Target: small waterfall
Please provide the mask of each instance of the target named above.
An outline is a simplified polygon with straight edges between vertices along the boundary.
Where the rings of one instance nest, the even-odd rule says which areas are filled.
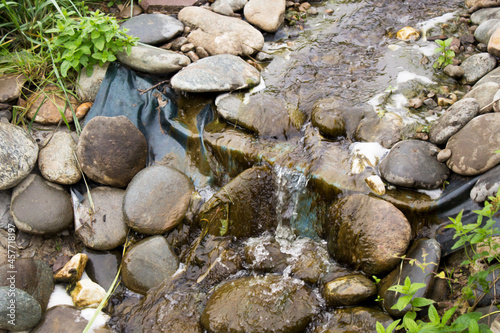
[[[302,173],[288,168],[276,165],[274,168],[276,187],[277,203],[276,212],[278,220],[278,225],[276,229],[276,238],[291,240],[295,238],[293,227],[299,218],[299,213],[298,208],[300,197],[305,193],[308,180],[306,176]]]

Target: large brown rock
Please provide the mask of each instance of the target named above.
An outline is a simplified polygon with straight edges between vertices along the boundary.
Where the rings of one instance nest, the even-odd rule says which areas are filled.
[[[82,119],[85,114],[80,114],[76,113],[78,102],[72,95],[69,95],[69,99],[71,106],[67,105],[64,93],[55,87],[47,87],[41,91],[34,94],[28,99],[27,104],[28,111],[27,115],[29,119],[34,118],[34,121],[41,124],[58,124],[62,120],[61,113],[64,109],[64,116],[68,122],[72,122],[73,119],[71,107],[75,113],[78,119]]]
[[[391,204],[383,200],[373,198],[363,194],[353,194],[341,199],[332,205],[330,209],[330,221],[326,228],[328,232],[328,249],[331,256],[341,263],[349,265],[364,272],[369,275],[379,275],[389,271],[395,267],[405,253],[410,241],[411,231],[410,225],[403,213]]]
[[[447,166],[453,171],[458,174],[466,176],[472,176],[484,173],[495,166],[500,163],[500,154],[496,153],[500,146],[500,113],[489,113],[477,117],[473,119],[458,132],[449,139],[446,147],[452,151],[451,157],[447,162]]]
[[[134,125],[129,119],[123,116],[113,117],[109,117],[97,116],[88,122],[81,133],[79,142],[77,148],[77,156],[83,170],[88,177],[97,182],[107,185],[118,187],[125,187],[136,174],[146,166],[147,154],[147,143],[145,137]]]
[[[264,42],[264,37],[260,32],[245,21],[235,18],[224,16],[199,7],[186,7],[179,12],[178,19],[184,24],[194,29],[188,36],[188,40],[196,46],[202,46],[210,55],[225,54],[239,55],[244,56],[251,55],[262,49]]]

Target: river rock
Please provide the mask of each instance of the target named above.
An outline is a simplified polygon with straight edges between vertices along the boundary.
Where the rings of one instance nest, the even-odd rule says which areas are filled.
[[[12,227],[14,224],[14,222],[10,213],[11,192],[10,190],[6,190],[4,191],[0,191],[0,228],[3,229],[8,229],[9,227],[9,223]]]
[[[403,263],[402,268],[398,267],[380,282],[379,290],[379,294],[383,299],[383,305],[386,311],[393,317],[401,317],[410,309],[410,305],[401,311],[392,308],[397,302],[399,298],[404,296],[402,294],[386,290],[390,287],[397,284],[404,285],[405,278],[409,277],[412,283],[424,283],[426,287],[419,289],[416,293],[414,297],[427,297],[431,289],[434,276],[439,266],[441,254],[441,249],[439,243],[434,239],[418,239],[411,247],[406,256],[407,259],[416,259],[415,265],[406,260]]]
[[[474,98],[479,104],[481,114],[490,112],[494,109],[492,103],[494,100],[494,95],[498,92],[500,88],[500,84],[493,82],[487,82],[476,86],[461,99]]]
[[[399,257],[405,254],[410,241],[411,227],[405,216],[393,205],[383,200],[370,197],[363,194],[353,194],[339,200],[331,206],[328,223],[325,227],[328,234],[328,250],[331,256],[340,263],[348,265],[360,270],[369,275],[379,275],[387,272],[394,268],[400,261]]]
[[[500,0],[466,0],[465,3],[468,8],[469,6],[469,11],[472,12],[477,10],[477,9],[489,7],[496,7],[500,6]]]
[[[88,261],[85,267],[85,271],[91,280],[102,286],[106,291],[110,288],[117,273],[122,258],[122,254],[121,250],[105,251],[96,251],[85,248],[82,252],[88,256]]]
[[[461,175],[470,176],[481,174],[487,171],[500,163],[500,154],[494,152],[500,147],[500,129],[498,125],[500,122],[500,113],[488,113],[477,117],[473,119],[463,128],[449,139],[446,147],[452,151],[451,157],[447,162],[447,166],[454,172]]]
[[[495,32],[498,27],[500,27],[500,19],[493,19],[482,22],[474,32],[474,36],[476,40],[480,43],[483,43],[487,45],[490,39],[491,35]]]
[[[218,113],[225,119],[230,122],[248,129],[262,137],[267,137],[286,138],[292,132],[296,132],[291,118],[289,115],[289,110],[282,100],[267,94],[258,93],[247,97],[242,94],[235,94],[230,93],[217,96],[215,102]],[[248,97],[248,103],[245,102]]]
[[[489,196],[495,196],[500,186],[500,165],[496,166],[481,176],[476,183],[472,189],[470,193],[471,199],[475,201],[480,203],[485,201]]]
[[[345,123],[342,114],[338,112],[316,108],[317,109],[313,109],[312,118],[311,120],[313,125],[319,129],[322,134],[326,136],[335,138],[341,136],[345,136],[346,132]]]
[[[16,258],[13,268],[10,263],[0,267],[0,286],[9,286],[14,282],[15,287],[24,291],[33,297],[40,305],[42,311],[45,311],[54,287],[54,283],[52,277],[52,271],[48,265],[42,261],[29,258]]]
[[[487,45],[487,51],[492,55],[498,57],[500,54],[500,27],[496,27],[498,28],[493,32]]]
[[[0,103],[8,102],[16,99],[20,97],[22,88],[26,80],[25,75],[6,75],[4,76],[0,76]]]
[[[180,11],[178,17],[181,22],[194,29],[188,36],[189,41],[196,46],[202,46],[210,55],[227,54],[246,56],[251,55],[262,49],[264,44],[264,38],[262,34],[248,23],[242,20],[235,18],[217,14],[205,9],[198,7],[186,7]]]
[[[185,55],[151,46],[139,45],[132,47],[131,54],[129,55],[125,52],[121,52],[117,54],[117,57],[120,62],[135,70],[151,74],[160,75],[176,72],[191,63],[190,59]]]
[[[445,164],[438,161],[436,157],[440,149],[429,142],[418,140],[406,140],[398,143],[393,147],[389,153],[379,164],[379,170],[382,177],[387,181],[395,185],[413,188],[428,189],[434,189],[440,187],[449,175],[449,171]]]
[[[24,179],[13,191],[11,202],[11,213],[17,228],[22,231],[33,234],[44,235],[53,234],[66,229],[73,223],[73,210],[69,193],[59,185],[46,181],[40,176],[33,174]]]
[[[36,327],[29,332],[34,333],[56,333],[79,332],[83,332],[88,322],[81,314],[80,310],[73,306],[65,305],[60,305],[49,308]]]
[[[495,68],[497,63],[496,58],[492,55],[488,53],[478,53],[480,54],[475,54],[464,60],[460,66],[464,69],[464,75],[463,79],[465,84],[474,84],[484,76]]]
[[[98,116],[91,119],[86,125],[81,133],[77,148],[77,156],[82,169],[89,178],[103,184],[118,187],[125,187],[136,174],[146,166],[147,154],[147,143],[145,137],[134,125],[129,119],[124,116],[110,117]]]
[[[79,280],[82,276],[86,266],[88,259],[87,255],[82,253],[78,253],[71,258],[63,267],[54,274],[54,281],[61,283],[74,283]]]
[[[74,289],[70,292],[73,302],[75,306],[81,308],[88,307],[93,308],[97,308],[101,302],[106,296],[106,291],[102,287],[88,279],[82,279],[76,283]]]
[[[127,34],[139,38],[139,42],[146,44],[153,45],[163,44],[174,38],[177,35],[183,32],[184,26],[180,21],[171,16],[157,13],[155,14],[144,14],[133,17],[126,21],[121,25],[120,29],[128,29]]]
[[[5,190],[14,187],[30,174],[36,163],[38,155],[38,146],[27,131],[15,125],[8,123],[0,122],[0,190]]]
[[[13,331],[22,331],[29,330],[37,324],[41,318],[42,312],[40,305],[37,300],[23,290],[16,288],[13,290],[9,287],[0,287],[0,329],[3,329]]]
[[[211,5],[212,10],[217,13],[225,15],[230,16],[235,12],[240,10],[243,9],[246,4],[248,0],[215,0]]]
[[[38,163],[40,171],[43,177],[49,181],[65,185],[69,185],[77,183],[82,178],[75,156],[77,145],[71,134],[67,132],[56,132],[52,137],[45,147],[40,150]]]
[[[215,235],[221,235],[241,237],[247,237],[258,236],[265,231],[274,230],[277,224],[276,211],[276,202],[275,193],[271,171],[266,167],[261,166],[248,169],[241,173],[225,186],[221,189],[209,200],[201,208],[198,219],[199,223],[203,225],[209,221],[208,233]],[[225,221],[225,225],[220,221]]]
[[[189,207],[191,196],[194,191],[193,185],[191,181],[187,176],[173,168],[161,165],[155,165],[145,169],[138,173],[130,183],[125,194],[123,201],[123,212],[126,223],[132,229],[145,234],[162,234],[176,227],[184,218]]]
[[[464,75],[465,73],[463,68],[457,65],[449,64],[443,70],[444,74],[445,74],[457,80],[461,79]],[[414,107],[416,108],[420,107],[418,106],[419,107]],[[416,99],[419,100],[421,99]]]
[[[377,289],[373,281],[360,274],[354,274],[341,277],[328,282],[324,286],[322,294],[328,305],[336,307],[341,306],[347,306],[356,305],[376,295]]]
[[[145,239],[135,244],[128,250],[123,258],[121,275],[124,285],[131,290],[138,293],[145,294],[149,289],[157,286],[167,278],[171,277],[177,270],[179,264],[179,260],[164,237],[160,236],[154,236]]]
[[[26,106],[28,110],[27,115],[29,119],[34,119],[35,122],[42,124],[53,124],[57,125],[62,119],[60,111],[64,110],[64,116],[68,122],[73,122],[72,108],[75,112],[79,104],[75,97],[71,95],[69,95],[70,106],[66,104],[66,98],[63,92],[61,92],[59,88],[50,86],[30,96],[26,103]],[[82,119],[84,115],[75,113],[79,121]]]
[[[249,0],[249,2],[245,5],[244,12],[245,17],[250,23],[267,32],[273,33],[277,31],[284,21],[284,17],[286,6],[286,0]]]
[[[376,323],[379,322],[385,327],[389,326],[394,321],[391,317],[385,313],[379,310],[365,307],[358,306],[356,307],[335,309],[320,317],[317,323],[314,324],[310,332],[313,333],[342,333],[365,332],[376,332]]]
[[[214,333],[231,332],[251,333],[256,332],[303,332],[314,314],[318,312],[318,300],[311,290],[300,280],[274,275],[269,275],[264,277],[245,277],[223,284],[211,295],[203,312],[201,319],[202,326],[209,331]]]
[[[456,133],[468,123],[473,118],[479,114],[480,110],[480,106],[476,99],[472,98],[464,98],[454,104],[444,113],[440,117],[436,123],[431,128],[429,132],[429,140],[436,145],[444,145],[452,135]]]
[[[93,70],[91,76],[87,75],[87,71],[86,68],[83,68],[80,73],[77,84],[76,91],[79,98],[82,102],[93,102],[96,97],[101,84],[105,76],[107,69],[109,66],[110,62],[106,62],[102,67],[99,63],[93,66]]]
[[[199,2],[196,0],[143,0],[139,2],[140,6],[144,9],[145,12],[149,13],[160,12],[170,14],[176,14],[183,8],[187,6],[194,6]]]
[[[239,57],[227,54],[228,55],[220,55],[203,58],[188,66],[172,77],[171,82],[173,88],[184,91],[197,93],[204,92],[222,92],[248,88],[258,85],[260,81],[260,72]]]
[[[400,116],[394,113],[385,113],[383,117],[379,117],[373,112],[366,115],[360,122],[357,128],[355,138],[360,141],[377,142],[381,144],[385,148],[391,148],[393,145],[401,140],[402,133],[404,126],[402,119]]]
[[[77,220],[75,217],[75,231],[81,241],[88,247],[97,250],[110,250],[122,245],[125,241],[128,229],[124,219],[122,207],[125,193],[125,190],[109,187],[104,187],[93,188],[90,192],[94,206],[94,210],[92,213],[90,202],[88,199],[88,193],[84,194],[84,200],[82,203],[84,210],[83,214]]]
[[[500,19],[500,9],[498,8],[485,8],[477,11],[471,15],[471,20],[473,24],[479,25],[488,20],[495,19]]]

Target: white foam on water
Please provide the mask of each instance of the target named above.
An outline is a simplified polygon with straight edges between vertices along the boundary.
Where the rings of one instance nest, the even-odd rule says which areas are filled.
[[[47,309],[59,305],[69,305],[74,306],[74,304],[71,297],[67,292],[63,284],[56,284],[48,302]]]
[[[428,30],[440,23],[443,23],[451,20],[459,13],[455,12],[451,12],[453,13],[448,13],[438,17],[436,17],[426,21],[418,23],[416,26],[417,29],[421,31],[422,39],[426,41],[426,34]]]
[[[394,51],[396,51],[400,49],[402,47],[399,45],[393,44],[389,44],[391,45],[388,45],[389,50]]]
[[[261,74],[260,81],[260,83],[256,86],[252,88],[246,93],[245,94],[242,103],[246,105],[250,102],[250,96],[256,93],[265,89],[266,87],[266,85],[264,79]]]
[[[417,80],[423,83],[428,84],[435,84],[435,82],[428,78],[427,77],[415,74],[408,71],[403,71],[399,73],[398,74],[397,81],[397,85],[408,81]]]
[[[431,56],[436,55],[435,50],[437,49],[438,45],[434,43],[435,44],[429,44],[424,46],[414,45],[415,50],[416,49],[424,55],[428,57]]]
[[[90,333],[95,332],[96,329],[103,328],[106,324],[107,322],[110,318],[110,316],[100,311],[96,318],[92,324],[89,331]],[[87,308],[82,310],[81,309],[81,314],[86,320],[90,321],[96,310],[97,309]]]
[[[441,196],[444,191],[442,188],[437,188],[439,189],[430,190],[426,190],[420,189],[416,190],[421,193],[423,193],[429,196],[432,200],[436,200],[437,199]]]
[[[385,148],[376,142],[356,142],[348,146],[352,156],[351,173],[354,174],[358,174],[362,172],[367,166],[374,167],[388,154],[389,150]]]

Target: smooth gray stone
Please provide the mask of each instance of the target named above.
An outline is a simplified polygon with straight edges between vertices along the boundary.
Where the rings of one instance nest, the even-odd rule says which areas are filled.
[[[220,92],[231,91],[248,88],[258,85],[260,81],[260,75],[259,71],[237,56],[227,54],[213,56],[201,59],[194,63],[188,66],[172,77],[171,82],[173,88],[183,91],[199,93],[204,92]]]
[[[191,63],[189,57],[167,50],[165,50],[151,46],[145,46],[139,45],[132,47],[131,55],[127,55],[126,52],[121,52],[117,54],[118,60],[124,64],[135,70],[142,72],[161,75],[179,71],[181,69]]]
[[[0,329],[4,329],[14,331],[23,331],[28,330],[35,326],[40,320],[42,313],[40,305],[31,295],[20,289],[16,288],[10,289],[10,287],[0,287]],[[15,303],[14,310],[8,307]]]
[[[21,95],[21,91],[24,84],[26,80],[24,75],[14,76],[8,75],[0,76],[0,103],[11,101],[17,99]]]
[[[479,114],[480,106],[476,99],[472,98],[464,98],[454,104],[445,112],[441,116],[431,128],[429,132],[429,140],[433,143],[439,145],[445,144],[450,137],[462,128],[473,118]]]
[[[0,191],[0,228],[3,229],[7,229],[9,224],[14,225],[14,222],[10,213],[11,192],[10,190],[6,190],[4,191]]]
[[[500,186],[500,164],[487,172],[480,177],[471,191],[470,194],[471,199],[477,202],[482,202],[486,200],[490,196],[495,196]]]
[[[98,64],[94,65],[92,74],[89,77],[85,68],[82,69],[78,78],[77,89],[77,94],[81,101],[84,102],[89,101],[94,102],[98,92],[101,83],[105,76],[108,67],[110,63],[106,62],[102,67]]]
[[[472,14],[470,18],[473,24],[479,25],[488,20],[495,19],[500,19],[500,8],[484,8],[477,11]]]
[[[494,69],[497,63],[496,58],[488,53],[479,53],[471,56],[462,62],[461,66],[464,70],[464,75],[463,79],[466,84],[474,84],[484,76]]]
[[[13,187],[20,183],[24,178],[28,176],[36,164],[38,156],[38,146],[27,131],[20,127],[9,123],[0,122],[0,190],[5,190]]]
[[[495,94],[500,90],[500,84],[493,82],[487,82],[480,85],[476,85],[472,90],[465,95],[462,99],[471,98],[476,99],[479,104],[481,114],[487,113],[492,111],[493,107],[492,103],[494,99]]]
[[[479,42],[487,45],[490,39],[491,35],[495,32],[498,27],[500,27],[500,18],[496,19],[487,20],[480,24],[475,31],[474,34],[475,39]]]
[[[145,44],[154,45],[162,44],[167,42],[184,31],[184,25],[180,21],[171,16],[157,13],[158,14],[144,14],[136,16],[126,21],[121,25],[120,29],[128,29],[127,35],[138,37],[140,42]]]
[[[425,141],[415,140],[405,140],[396,144],[382,161],[379,165],[379,170],[382,177],[389,182],[396,185],[413,188],[428,189],[434,189],[440,187],[449,175],[449,171],[445,164],[438,161],[436,157],[440,149],[433,144]]]

